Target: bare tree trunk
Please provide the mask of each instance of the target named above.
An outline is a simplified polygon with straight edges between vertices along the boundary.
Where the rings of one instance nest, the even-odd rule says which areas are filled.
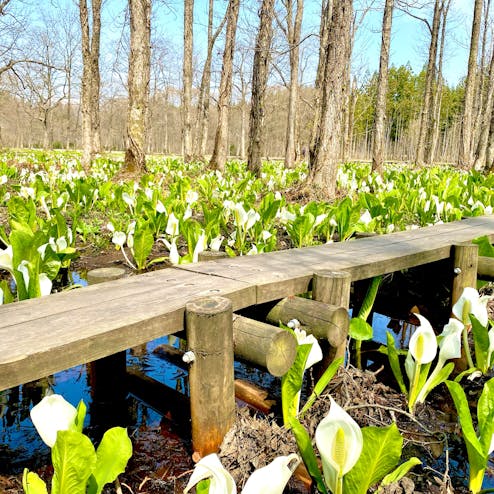
[[[213,153],[210,162],[210,166],[216,169],[223,170],[225,166],[227,155],[228,121],[228,116],[232,90],[233,64],[233,59],[240,0],[229,0],[227,11],[227,21],[226,36],[218,100],[218,123],[216,131]]]
[[[151,0],[129,0],[130,14],[130,43],[128,85],[129,97],[127,119],[127,146],[125,156],[125,168],[129,171],[144,170],[146,166],[145,155],[147,128],[147,119],[149,107],[150,75],[150,66],[151,50],[150,46],[151,26]]]
[[[465,93],[463,109],[463,117],[461,129],[459,159],[459,166],[470,169],[474,165],[473,149],[474,143],[472,138],[472,134],[474,130],[473,119],[473,111],[474,99],[477,77],[477,59],[479,40],[481,20],[483,0],[475,0],[469,56],[467,77],[465,83]]]
[[[322,190],[327,197],[334,197],[336,190],[336,178],[341,141],[343,96],[345,81],[346,68],[350,61],[350,51],[353,14],[352,0],[340,0],[334,3],[331,21],[329,28],[328,41],[325,51],[324,70],[324,75],[321,82],[322,92],[320,116],[316,136],[310,150],[310,159],[309,166],[310,170],[309,183],[313,186]]]
[[[328,44],[329,28],[331,23],[333,8],[333,4],[334,0],[322,0],[321,5],[321,20],[319,32],[320,39],[318,64],[315,83],[315,94],[312,108],[314,116],[309,148],[311,149],[314,147],[318,132],[318,127],[321,120],[320,114],[323,89],[323,82],[325,70],[326,58],[326,51]]]
[[[214,0],[209,0],[208,23],[208,43],[206,60],[204,64],[199,93],[198,102],[198,114],[196,124],[195,147],[195,154],[198,159],[203,160],[206,153],[207,142],[208,138],[208,120],[210,104],[210,92],[211,70],[212,58],[214,45],[218,37],[221,32],[226,21],[226,14],[213,35],[213,26]]]
[[[296,8],[295,19],[293,19],[293,14],[294,0],[285,0],[284,2],[287,13],[286,20],[286,34],[289,46],[290,72],[289,98],[288,107],[285,152],[285,167],[290,168],[294,168],[296,156],[295,135],[297,118],[298,92],[298,86],[299,68],[301,29],[303,14],[303,0],[296,0]]]
[[[193,12],[194,0],[184,0],[184,40],[183,83],[182,97],[183,125],[183,153],[185,162],[189,162],[192,158],[192,89],[193,67]]]
[[[372,164],[372,170],[381,174],[384,160],[385,133],[386,104],[388,89],[388,74],[389,58],[394,0],[386,0],[384,8],[382,28],[382,36],[380,54],[380,60],[377,87],[376,110],[373,127]]]
[[[101,10],[102,0],[91,0],[91,15],[92,21],[91,30],[87,0],[79,0],[79,8],[82,38],[81,42],[82,46],[83,71],[81,85],[81,108],[82,146],[83,152],[82,163],[85,168],[89,168],[94,155],[99,152],[101,147],[99,102],[100,86],[99,56],[100,52]]]
[[[425,152],[425,158],[428,163],[434,163],[435,157],[437,150],[439,136],[442,99],[443,85],[443,78],[442,74],[444,51],[446,33],[447,19],[448,14],[451,3],[451,0],[444,0],[441,11],[442,12],[441,23],[441,37],[438,60],[437,67],[437,85],[434,100],[432,121],[429,130],[431,135],[427,139],[427,144]]]
[[[260,13],[260,23],[256,42],[253,65],[252,76],[251,107],[250,111],[249,130],[248,169],[258,174],[262,165],[262,137],[264,125],[265,107],[265,96],[269,71],[269,66],[270,52],[273,33],[273,29],[272,25],[274,17],[274,0],[263,0]]]
[[[435,0],[433,19],[431,31],[431,38],[429,48],[429,53],[424,92],[424,96],[420,121],[420,126],[415,159],[417,165],[422,166],[425,162],[425,158],[426,140],[429,133],[429,129],[431,125],[431,116],[433,112],[434,90],[436,79],[436,64],[439,30],[441,15],[441,9],[440,0]]]

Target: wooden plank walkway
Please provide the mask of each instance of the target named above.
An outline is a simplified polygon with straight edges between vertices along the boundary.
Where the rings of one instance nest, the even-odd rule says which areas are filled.
[[[485,216],[437,226],[344,242],[190,265],[186,265],[56,294],[44,298],[20,302],[0,307],[0,391],[65,369],[101,358],[165,335],[184,330],[184,311],[186,303],[201,296],[218,295],[231,299],[235,310],[307,291],[314,272],[324,270],[349,271],[353,281],[449,258],[454,244],[469,242],[478,236],[487,235],[494,241],[494,216]]]

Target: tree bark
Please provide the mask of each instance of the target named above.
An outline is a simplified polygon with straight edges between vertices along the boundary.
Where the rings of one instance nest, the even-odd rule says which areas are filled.
[[[183,82],[182,96],[183,118],[183,153],[185,162],[189,162],[192,158],[192,96],[193,60],[193,14],[194,0],[184,0],[184,25]]]
[[[289,46],[290,74],[289,95],[287,121],[285,153],[285,167],[289,168],[293,168],[295,164],[296,154],[295,136],[297,120],[298,88],[299,65],[300,51],[301,28],[303,15],[303,0],[296,0],[296,7],[295,20],[293,16],[294,0],[285,0],[284,4],[287,12],[286,31]]]
[[[129,97],[127,119],[127,147],[125,155],[125,168],[129,171],[144,170],[146,166],[145,155],[147,132],[147,120],[149,105],[150,77],[150,65],[151,49],[150,45],[151,29],[151,0],[129,0],[130,14],[130,49],[129,58],[128,89]]]
[[[459,165],[464,168],[470,169],[474,165],[473,149],[474,141],[473,143],[472,134],[474,129],[473,120],[473,113],[474,99],[477,77],[477,58],[480,30],[483,0],[475,0],[471,35],[467,77],[465,83],[465,92],[463,110],[463,117],[460,136]]]
[[[260,13],[260,23],[256,42],[253,65],[252,76],[251,109],[250,108],[249,131],[248,164],[248,169],[259,175],[262,164],[262,137],[264,124],[265,108],[265,96],[269,71],[269,66],[270,52],[273,33],[273,29],[272,25],[274,17],[274,0],[263,0]]]
[[[386,103],[388,90],[388,76],[389,56],[391,37],[392,21],[394,5],[394,0],[386,0],[384,8],[382,28],[382,36],[380,54],[380,60],[377,87],[376,109],[373,132],[372,157],[372,170],[381,174],[384,160],[385,134]]]
[[[218,121],[213,152],[210,162],[210,166],[215,169],[224,170],[227,156],[228,120],[228,116],[232,90],[233,64],[233,57],[234,53],[236,32],[239,12],[240,0],[229,0],[227,11],[227,24],[225,45],[223,57],[223,63],[221,75],[218,102]]]
[[[441,9],[440,0],[435,0],[433,19],[431,31],[431,38],[429,48],[429,53],[424,92],[423,104],[421,114],[419,135],[417,144],[416,159],[416,164],[422,166],[425,162],[426,138],[431,135],[429,131],[431,125],[433,110],[434,92],[434,88],[436,80],[436,64],[440,22],[441,16]]]
[[[81,84],[81,117],[82,139],[82,163],[85,168],[89,168],[95,154],[99,152],[101,148],[100,125],[100,111],[99,107],[100,85],[99,57],[100,53],[101,11],[102,0],[91,0],[91,23],[87,4],[87,0],[79,0],[79,6],[80,20],[82,37],[81,38],[83,69]]]
[[[334,197],[336,190],[336,178],[342,131],[342,108],[345,85],[346,66],[350,63],[351,27],[353,16],[352,0],[340,0],[333,5],[332,19],[328,23],[328,41],[324,53],[324,74],[321,81],[322,94],[320,103],[321,107],[316,126],[316,134],[310,149],[310,166],[309,184],[319,189],[329,198]]]

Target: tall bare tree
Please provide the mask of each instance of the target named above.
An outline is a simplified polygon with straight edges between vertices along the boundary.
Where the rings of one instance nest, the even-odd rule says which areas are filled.
[[[300,53],[301,31],[304,2],[303,0],[283,0],[286,12],[286,20],[285,24],[279,23],[287,39],[289,48],[290,79],[286,134],[285,155],[285,166],[290,169],[295,165],[296,153],[296,144],[295,140],[297,117],[298,91],[299,85],[299,73]]]
[[[432,116],[434,112],[433,106],[437,73],[437,65],[436,67],[438,42],[439,37],[442,6],[441,0],[435,0],[432,26],[427,22],[431,37],[429,47],[429,51],[423,102],[421,113],[419,135],[417,144],[416,161],[417,165],[423,165],[425,161],[426,140],[427,136],[431,136],[430,131],[432,123]]]
[[[192,158],[192,90],[193,68],[193,16],[194,0],[184,0],[184,40],[183,63],[183,81],[182,96],[183,118],[183,149],[184,161],[189,162]]]
[[[265,97],[269,71],[270,52],[273,34],[274,6],[274,0],[262,0],[260,15],[260,22],[256,42],[254,56],[252,76],[251,103],[249,126],[248,168],[258,174],[262,164],[262,146],[263,128],[265,112]]]
[[[386,0],[384,8],[382,27],[382,35],[380,53],[380,58],[377,87],[376,109],[373,127],[372,160],[372,170],[381,173],[384,160],[386,103],[388,90],[388,71],[392,23],[394,4],[394,0]]]
[[[210,105],[211,68],[212,62],[214,45],[226,22],[226,13],[225,15],[217,28],[213,31],[214,7],[214,0],[209,0],[208,19],[208,31],[207,52],[200,84],[198,100],[198,107],[196,124],[195,143],[195,154],[198,159],[203,160],[206,153],[207,142],[208,138],[208,121]]]
[[[130,16],[130,45],[128,79],[128,91],[129,97],[127,119],[127,146],[125,156],[125,166],[127,170],[132,171],[145,169],[145,157],[147,130],[147,117],[149,105],[151,47],[150,43],[151,33],[151,0],[129,0]]]
[[[336,190],[336,178],[342,131],[342,111],[345,77],[351,54],[350,48],[353,16],[352,0],[334,0],[331,18],[326,20],[328,27],[327,44],[322,51],[324,60],[319,62],[319,66],[325,66],[321,82],[322,93],[320,114],[316,123],[316,132],[311,144],[309,166],[310,171],[309,183],[320,190],[326,197],[334,197]]]
[[[223,170],[225,166],[227,155],[228,123],[228,117],[232,91],[233,65],[233,59],[238,18],[240,4],[240,0],[229,0],[227,11],[227,20],[226,35],[218,100],[218,122],[215,137],[214,148],[210,162],[210,166],[216,169]]]
[[[463,110],[463,116],[461,128],[459,156],[458,160],[460,166],[470,169],[474,163],[473,149],[474,143],[472,138],[474,129],[473,119],[474,97],[476,89],[477,71],[477,60],[482,12],[483,0],[475,0],[471,34],[467,77],[465,83],[465,92]]]
[[[82,163],[85,168],[89,167],[95,154],[100,151],[101,146],[100,125],[100,73],[99,66],[101,23],[101,8],[102,0],[91,0],[91,8],[89,12],[87,0],[79,0],[79,9],[81,31],[83,70],[81,84],[81,104],[82,150],[83,150]]]

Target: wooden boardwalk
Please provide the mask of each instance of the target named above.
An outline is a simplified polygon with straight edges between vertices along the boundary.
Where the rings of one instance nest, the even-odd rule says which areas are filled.
[[[494,241],[494,216],[483,216],[431,227],[345,242],[244,257],[234,258],[177,267],[56,294],[40,299],[29,300],[0,307],[0,390],[22,384],[74,366],[96,360],[165,335],[183,330],[185,304],[197,298],[217,294],[230,299],[235,310],[307,291],[314,272],[329,270],[350,272],[353,281],[363,279],[452,257],[453,246],[487,234]]]

